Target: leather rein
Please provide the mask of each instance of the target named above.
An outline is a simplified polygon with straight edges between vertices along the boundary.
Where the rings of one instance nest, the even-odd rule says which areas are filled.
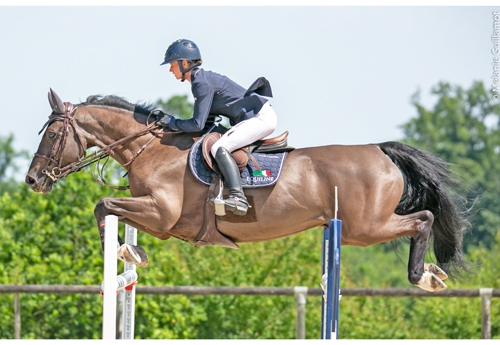
[[[154,135],[141,147],[127,163],[123,164],[123,168],[129,166],[146,148],[161,132],[157,132],[158,126],[155,121],[147,125],[144,129],[130,135],[126,136],[111,144],[101,148],[87,156],[86,150],[73,122],[73,118],[78,108],[68,102],[64,102],[65,108],[65,113],[53,112],[38,134],[39,134],[54,121],[63,121],[63,125],[61,126],[48,156],[41,154],[35,152],[35,156],[46,159],[47,162],[42,172],[55,183],[59,180],[74,172],[80,171],[82,169],[109,156],[109,152],[125,143],[149,133]],[[62,166],[62,153],[66,145],[70,125],[78,138],[78,143],[83,152],[83,157],[78,156],[78,161]],[[122,190],[129,189],[129,186],[109,186],[101,179],[97,181],[106,186]],[[51,162],[56,165],[51,169],[48,169]],[[151,115],[158,111],[152,111],[148,116],[148,120]]]

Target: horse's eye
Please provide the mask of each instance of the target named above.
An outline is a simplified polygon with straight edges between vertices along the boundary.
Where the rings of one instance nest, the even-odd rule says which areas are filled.
[[[49,138],[51,138],[52,139],[56,137],[56,133],[51,132],[51,133],[48,134]]]

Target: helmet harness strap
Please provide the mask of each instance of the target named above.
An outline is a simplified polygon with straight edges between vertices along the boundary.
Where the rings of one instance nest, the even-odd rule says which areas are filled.
[[[200,65],[199,63],[194,63],[193,61],[187,60],[178,60],[178,62],[179,68],[182,73],[181,83],[185,81],[185,74],[187,73],[196,67]],[[189,67],[186,69],[184,69],[182,61],[186,61],[189,63]]]

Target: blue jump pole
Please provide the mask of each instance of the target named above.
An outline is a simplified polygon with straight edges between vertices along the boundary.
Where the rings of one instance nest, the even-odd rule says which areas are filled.
[[[324,297],[322,307],[322,318],[321,339],[338,339],[338,323],[339,313],[340,291],[340,263],[341,241],[342,222],[336,218],[330,220],[328,228],[324,227],[322,262],[322,281],[324,292]]]

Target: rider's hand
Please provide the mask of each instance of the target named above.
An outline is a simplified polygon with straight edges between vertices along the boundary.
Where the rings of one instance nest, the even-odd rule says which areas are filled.
[[[169,126],[170,121],[173,119],[173,116],[167,114],[161,118],[157,123],[160,127],[168,128]]]

